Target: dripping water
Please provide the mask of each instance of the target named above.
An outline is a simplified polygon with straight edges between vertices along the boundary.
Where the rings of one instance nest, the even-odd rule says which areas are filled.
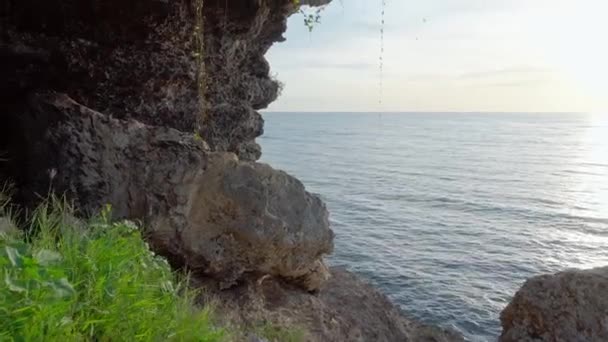
[[[379,106],[382,106],[383,96],[383,79],[384,57],[384,40],[385,20],[385,16],[386,0],[381,0],[381,16],[380,39],[380,45],[379,68],[379,101],[378,99]]]

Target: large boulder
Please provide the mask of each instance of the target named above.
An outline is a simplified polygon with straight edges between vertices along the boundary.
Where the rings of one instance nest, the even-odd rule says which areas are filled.
[[[224,280],[223,287],[231,286],[242,274],[251,272],[277,275],[294,280],[309,290],[316,290],[327,278],[328,274],[321,260],[322,256],[331,252],[333,247],[333,234],[329,228],[328,213],[324,204],[319,198],[306,192],[301,182],[282,171],[278,171],[265,164],[239,161],[235,155],[220,153],[209,154],[207,167],[192,187],[191,202],[188,207],[187,226],[177,231],[173,229],[167,233],[169,253],[174,240],[181,241],[178,252],[186,264],[195,269],[202,267],[206,273],[219,274]],[[163,232],[166,225],[153,222],[151,226],[158,236],[166,236]]]
[[[608,267],[588,270],[572,270],[550,275],[542,275],[528,280],[517,293],[511,302],[501,314],[501,319],[503,330],[500,340],[504,342],[527,341],[561,341],[565,342],[588,341],[608,341]]]
[[[183,266],[218,281],[222,287],[230,287],[247,274],[268,274],[286,279],[308,290],[316,290],[329,276],[321,258],[333,250],[333,234],[329,228],[327,208],[318,197],[307,192],[298,180],[265,164],[241,161],[232,153],[209,151],[205,143],[195,135],[170,128],[150,126],[134,120],[120,120],[101,114],[79,104],[63,93],[33,94],[23,112],[19,113],[16,128],[24,134],[19,142],[21,159],[9,162],[14,170],[22,170],[20,175],[14,174],[24,203],[35,202],[38,194],[51,189],[72,199],[81,212],[93,212],[110,203],[116,217],[142,220],[147,229],[147,237],[156,251],[169,257],[175,266]]]

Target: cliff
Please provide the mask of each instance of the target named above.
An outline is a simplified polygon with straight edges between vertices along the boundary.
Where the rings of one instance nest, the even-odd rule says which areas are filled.
[[[308,193],[297,179],[256,161],[262,152],[254,139],[263,133],[263,121],[258,111],[278,97],[279,84],[269,76],[269,65],[263,56],[273,43],[283,40],[287,17],[297,9],[292,0],[234,0],[226,1],[200,0],[64,1],[5,0],[0,10],[0,114],[0,151],[5,151],[7,162],[0,165],[0,177],[15,182],[17,203],[30,208],[49,192],[65,194],[85,216],[110,203],[115,217],[141,221],[147,229],[146,237],[156,252],[167,257],[174,268],[186,268],[194,273],[197,283],[221,300],[220,310],[234,314],[234,320],[248,326],[261,320],[305,327],[309,341],[355,341],[460,340],[454,334],[415,323],[402,315],[385,297],[344,270],[328,270],[322,257],[332,252],[334,235],[330,228],[325,204],[316,195]],[[313,6],[327,1],[310,1]]]
[[[6,150],[8,161],[1,172],[16,183],[18,201],[29,207],[49,190],[67,194],[83,213],[93,212],[110,202],[117,218],[141,219],[149,229],[149,240],[159,252],[169,257],[176,267],[186,267],[202,275],[214,277],[228,288],[246,273],[269,274],[291,279],[310,290],[316,289],[329,276],[321,258],[333,249],[333,234],[329,228],[325,206],[317,196],[307,193],[301,183],[289,175],[261,164],[250,162],[260,155],[254,140],[262,131],[262,119],[255,109],[263,107],[276,97],[278,86],[268,75],[269,69],[263,55],[275,40],[281,39],[287,15],[294,10],[292,2],[206,2],[203,10],[198,2],[133,1],[126,5],[121,1],[78,2],[52,1],[43,3],[22,0],[9,2],[9,12],[3,14],[2,77],[8,81],[2,90],[3,121],[0,150]]]

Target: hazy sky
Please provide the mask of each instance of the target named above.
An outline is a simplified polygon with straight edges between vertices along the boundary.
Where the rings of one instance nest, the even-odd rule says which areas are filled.
[[[594,111],[608,111],[608,0],[387,0],[384,42],[385,48],[382,104],[380,104],[380,44],[381,0],[336,0],[322,12],[322,22],[309,34],[301,15],[295,15],[290,19],[286,42],[274,46],[268,54],[273,72],[285,85],[283,96],[268,109],[275,111]]]

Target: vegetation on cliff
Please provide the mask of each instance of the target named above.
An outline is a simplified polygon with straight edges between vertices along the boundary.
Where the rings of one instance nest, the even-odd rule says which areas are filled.
[[[200,309],[193,304],[195,293],[176,280],[167,262],[150,251],[136,226],[129,221],[114,223],[109,222],[108,210],[88,222],[75,220],[64,202],[52,201],[40,206],[33,214],[26,232],[4,230],[0,235],[0,266],[3,278],[0,282],[0,340],[32,341],[39,340],[154,341],[166,340],[187,341],[223,341],[228,335],[227,330],[214,326],[210,308]]]

